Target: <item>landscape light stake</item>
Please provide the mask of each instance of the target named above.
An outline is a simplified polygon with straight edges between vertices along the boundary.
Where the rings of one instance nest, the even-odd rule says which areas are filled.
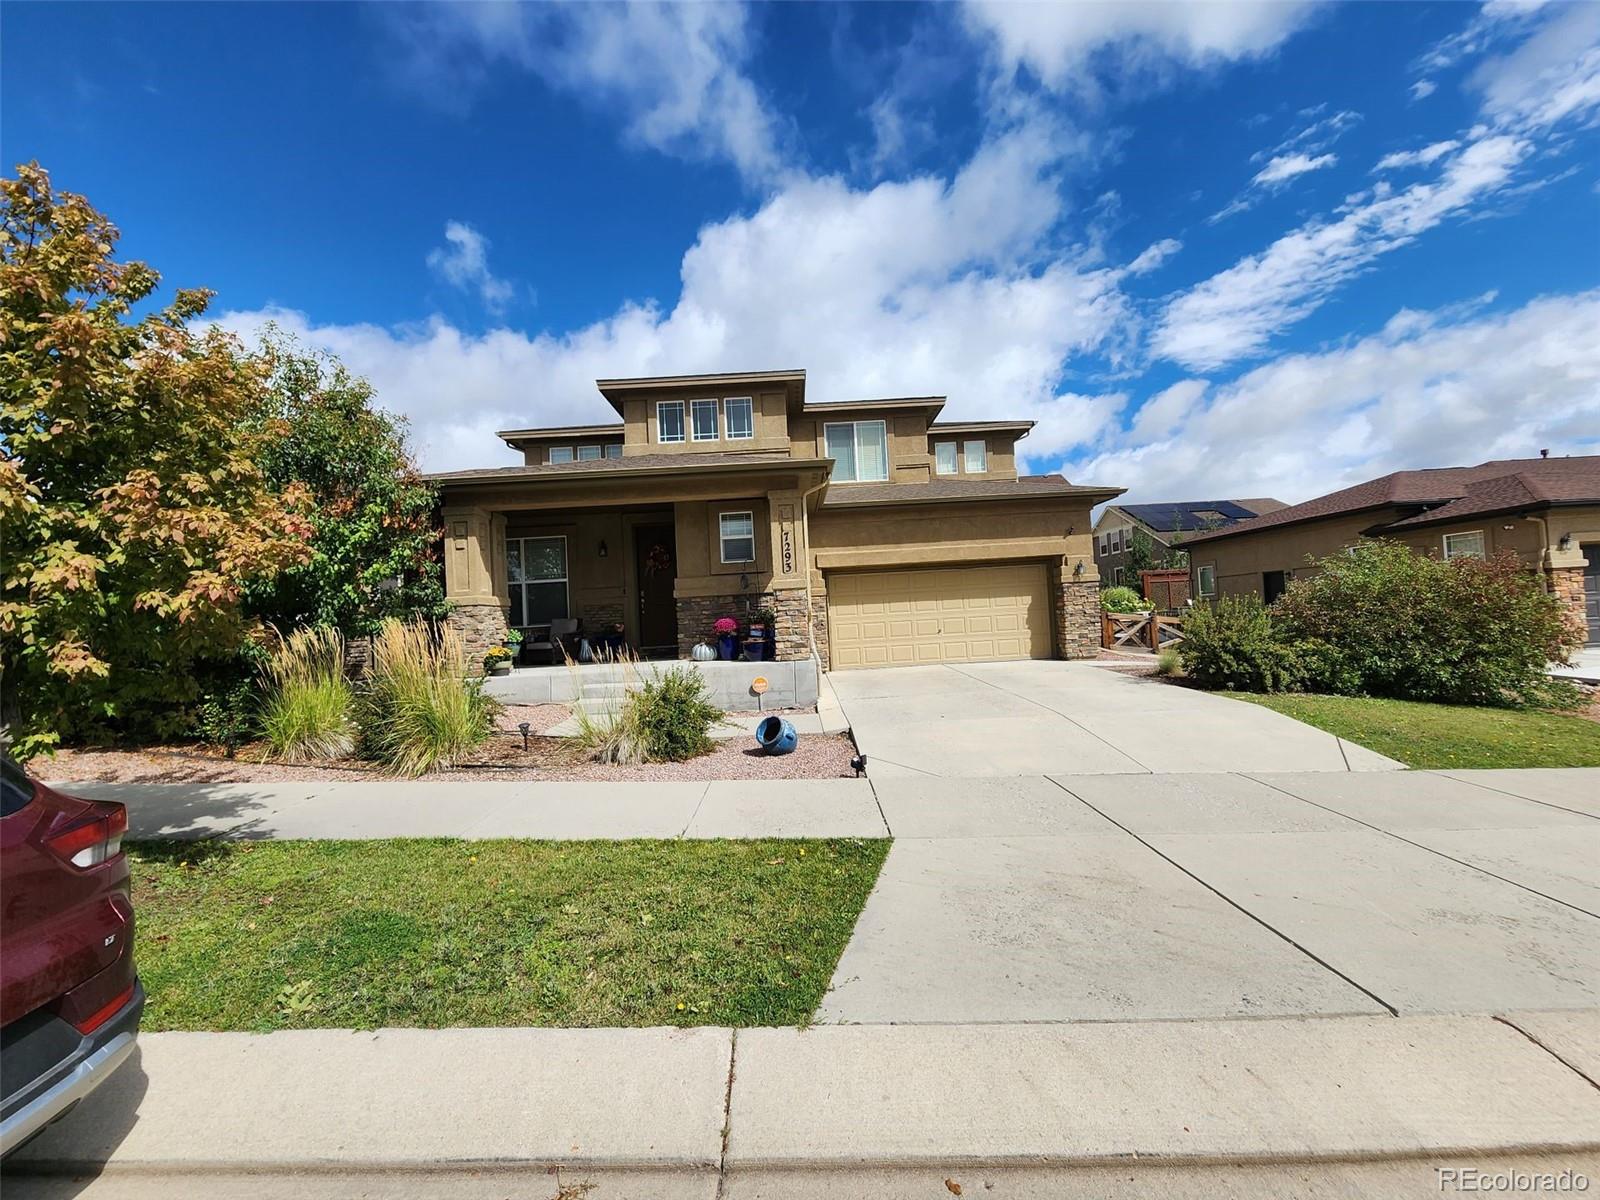
[[[518,727],[521,733],[523,742],[523,748],[525,752],[529,750],[529,739],[531,726],[529,722],[524,721],[519,723]]]

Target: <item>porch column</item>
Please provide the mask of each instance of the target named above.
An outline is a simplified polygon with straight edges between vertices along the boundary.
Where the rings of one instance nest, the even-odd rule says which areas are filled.
[[[775,491],[768,493],[769,544],[771,548],[772,572],[764,602],[774,615],[773,636],[776,660],[808,659],[812,651],[812,614],[808,585],[809,549],[806,543],[804,496],[800,491]]]
[[[1101,621],[1099,599],[1099,576],[1092,557],[1069,554],[1051,569],[1052,577],[1057,657],[1065,659],[1094,658],[1098,653],[1101,641]]]
[[[445,622],[461,636],[470,665],[481,670],[483,656],[490,647],[502,644],[507,630],[508,589],[506,579],[504,515],[476,507],[446,507],[443,513],[445,536],[445,593],[450,609]]]

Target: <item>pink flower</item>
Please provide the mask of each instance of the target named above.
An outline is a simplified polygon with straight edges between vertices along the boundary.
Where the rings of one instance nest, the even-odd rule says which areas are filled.
[[[737,632],[737,623],[732,617],[723,617],[716,620],[713,627],[715,632],[719,635],[725,635]]]

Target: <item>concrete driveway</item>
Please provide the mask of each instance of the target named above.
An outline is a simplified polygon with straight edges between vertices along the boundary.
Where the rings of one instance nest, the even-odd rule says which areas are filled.
[[[960,777],[1251,771],[1367,771],[1400,769],[1400,764],[1260,706],[1079,663],[1048,660],[836,672],[828,678],[875,779],[910,775]]]
[[[1544,772],[1457,772],[1086,775],[1005,779],[879,778],[873,788],[895,843],[818,1012],[819,1021],[857,1023],[1108,1021],[1600,1008],[1600,769]]]

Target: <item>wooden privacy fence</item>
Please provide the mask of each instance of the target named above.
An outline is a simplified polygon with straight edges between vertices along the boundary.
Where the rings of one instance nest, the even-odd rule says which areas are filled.
[[[1170,612],[1184,609],[1190,598],[1190,580],[1188,568],[1176,569],[1167,568],[1140,571],[1141,593],[1157,610]]]
[[[1164,616],[1148,613],[1102,613],[1102,644],[1103,648],[1160,650],[1174,645],[1183,639],[1183,618]]]

